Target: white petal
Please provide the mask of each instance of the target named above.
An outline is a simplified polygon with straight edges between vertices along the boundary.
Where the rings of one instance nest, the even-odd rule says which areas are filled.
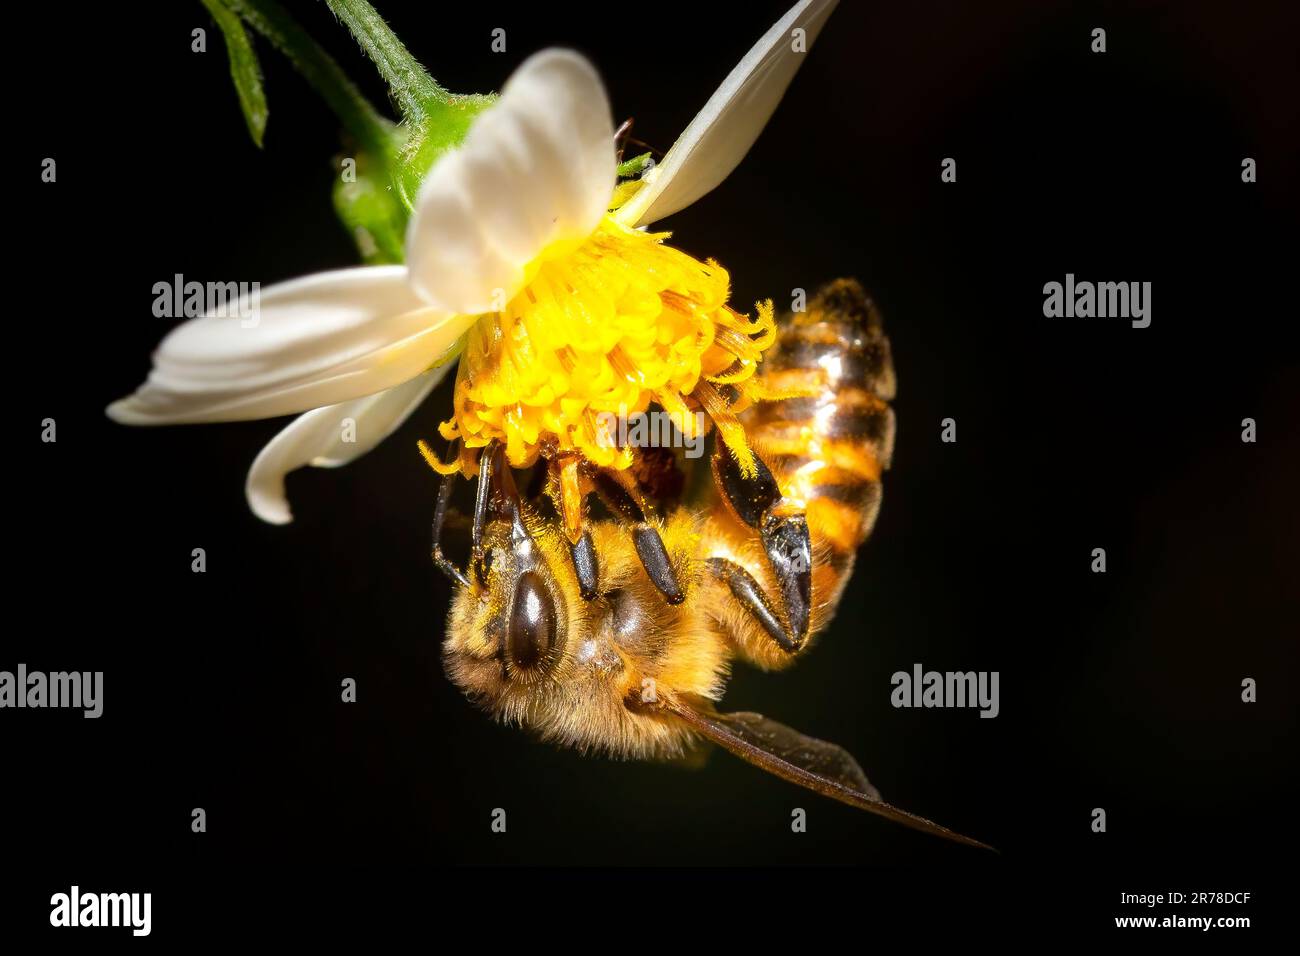
[[[461,146],[439,159],[423,183],[407,233],[407,256],[412,283],[430,305],[451,312],[474,314],[497,310],[522,287],[525,266],[554,241],[584,239],[594,230],[607,208],[614,184],[616,162],[610,106],[597,72],[583,56],[567,50],[545,50],[528,59],[508,81],[498,102],[478,117]]]
[[[838,0],[802,0],[768,31],[737,65],[664,157],[645,186],[617,211],[617,219],[631,226],[644,225],[663,218],[687,206],[719,185],[744,157],[768,121],[807,54],[795,51],[792,31],[800,27],[804,32],[804,52],[809,49]]]
[[[260,293],[260,304],[250,296],[227,316],[206,315],[181,324],[165,338],[154,355],[154,367],[143,387],[108,408],[109,417],[126,424],[143,425],[241,420],[290,414],[371,394],[404,383],[430,368],[453,347],[473,319],[432,311],[410,288],[404,266],[382,266],[326,272],[275,285]]]
[[[346,464],[371,450],[398,428],[425,399],[454,363],[449,362],[397,387],[360,399],[312,410],[298,417],[266,445],[256,458],[247,476],[246,495],[250,507],[257,516],[270,523],[284,524],[293,520],[285,490],[285,476],[291,471],[308,464],[319,467],[336,467]],[[343,441],[349,427],[354,441]]]

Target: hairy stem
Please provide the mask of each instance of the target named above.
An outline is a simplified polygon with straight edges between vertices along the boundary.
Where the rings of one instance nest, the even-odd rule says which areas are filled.
[[[449,93],[438,85],[402,44],[383,19],[366,0],[326,0],[329,7],[346,26],[374,63],[389,87],[394,100],[406,120],[417,125],[427,114],[432,103],[445,104],[451,99]]]

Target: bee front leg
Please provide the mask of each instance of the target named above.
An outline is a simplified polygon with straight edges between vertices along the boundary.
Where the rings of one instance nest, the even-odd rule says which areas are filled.
[[[650,519],[649,510],[632,477],[625,472],[602,470],[595,476],[594,485],[598,494],[616,517],[630,528],[636,550],[648,577],[670,604],[680,604],[686,598],[658,529]]]
[[[503,524],[510,529],[511,539],[518,548],[531,537],[524,521],[522,499],[515,484],[513,474],[506,458],[505,447],[501,442],[493,440],[480,451],[478,462],[478,482],[476,490],[476,502],[471,534],[471,565],[481,586],[487,584],[487,568],[483,544],[485,528],[490,524]]]
[[[801,510],[784,500],[775,478],[759,456],[754,456],[756,473],[746,477],[724,442],[717,441],[712,460],[715,481],[730,509],[741,522],[757,531],[778,585],[785,620],[782,625],[752,575],[730,562],[721,562],[730,568],[716,567],[714,571],[781,646],[790,651],[797,651],[807,639],[811,612],[812,552],[806,517]],[[773,618],[778,622],[781,637],[777,637],[771,625]]]
[[[432,556],[436,567],[450,579],[463,587],[468,587],[470,583],[468,577],[444,555],[442,548],[442,537],[448,505],[456,476],[453,472],[442,477],[436,502],[432,530]],[[453,460],[455,455],[455,441],[449,446],[448,461]]]

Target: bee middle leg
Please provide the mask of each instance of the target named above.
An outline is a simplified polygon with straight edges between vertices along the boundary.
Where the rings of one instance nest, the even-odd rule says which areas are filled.
[[[728,585],[732,593],[784,650],[796,652],[807,639],[811,612],[812,548],[806,517],[800,509],[785,500],[773,475],[758,454],[754,456],[756,473],[747,477],[724,442],[717,441],[712,460],[715,481],[730,509],[741,522],[758,532],[778,587],[784,619],[776,611],[756,580],[744,569],[725,559],[712,559],[709,563],[712,572]]]
[[[594,490],[616,518],[630,528],[636,550],[650,580],[671,604],[680,604],[685,596],[659,531],[651,519],[649,507],[635,479],[625,471],[599,469],[593,474],[582,467],[580,455],[560,455],[550,461],[548,491],[558,512],[570,544],[570,553],[583,599],[589,601],[597,597],[598,575],[597,558],[590,533],[585,527],[587,494]]]
[[[626,472],[602,469],[595,474],[593,481],[596,492],[609,509],[621,522],[630,527],[633,540],[638,556],[651,581],[670,604],[680,604],[686,597],[658,528],[651,519],[649,507],[632,476]]]

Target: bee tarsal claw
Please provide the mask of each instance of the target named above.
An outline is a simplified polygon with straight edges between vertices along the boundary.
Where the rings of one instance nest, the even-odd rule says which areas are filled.
[[[766,597],[760,584],[743,568],[724,558],[713,557],[706,561],[710,572],[727,585],[732,594],[780,647],[790,653],[795,653],[800,649],[803,639],[788,633]]]
[[[594,484],[597,493],[610,511],[623,525],[630,526],[635,548],[648,577],[669,603],[676,605],[683,602],[685,595],[659,531],[651,521],[650,506],[630,475],[605,470],[597,474]]]
[[[782,517],[768,516],[764,520],[760,533],[764,548],[778,580],[789,623],[792,639],[801,644],[808,634],[811,604],[812,552],[808,524],[803,514]]]
[[[808,636],[811,607],[812,553],[809,531],[804,513],[781,514],[789,507],[784,502],[779,484],[760,456],[754,455],[755,473],[749,476],[743,474],[735,457],[723,442],[717,442],[712,461],[715,481],[732,512],[744,523],[758,532],[773,573],[785,618],[784,624],[763,595],[762,588],[749,573],[737,567],[740,576],[730,572],[724,578],[734,594],[782,648],[792,652],[800,648]]]
[[[633,526],[632,533],[637,553],[650,579],[670,604],[681,604],[685,597],[662,539],[657,529],[646,523]]]

